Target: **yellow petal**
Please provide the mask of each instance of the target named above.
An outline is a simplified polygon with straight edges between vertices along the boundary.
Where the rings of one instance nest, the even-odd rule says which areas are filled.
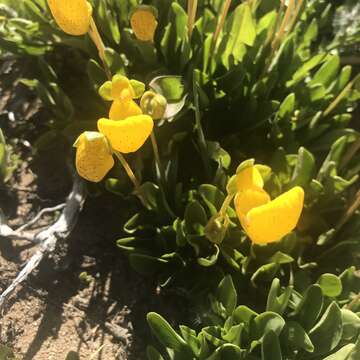
[[[110,109],[109,118],[112,120],[122,120],[127,118],[128,117],[132,116],[141,115],[142,111],[140,107],[132,100],[128,101],[121,101],[117,100],[112,103],[112,105]]]
[[[237,193],[234,201],[237,214],[241,222],[245,221],[246,216],[249,211],[254,208],[268,203],[271,201],[270,197],[266,191],[260,188],[250,188],[243,191]]]
[[[135,93],[128,78],[122,75],[115,75],[112,80],[112,84],[111,95],[114,100],[129,101],[135,97]]]
[[[85,132],[80,135],[75,144],[76,148],[76,168],[80,176],[81,176],[87,180],[94,182],[98,182],[102,180],[108,172],[114,166],[114,161],[111,153],[110,148],[104,135],[97,132]]]
[[[152,132],[153,126],[153,121],[151,117],[147,115],[138,115],[129,117],[124,120],[120,121],[111,120],[102,118],[98,122],[98,130],[105,135],[110,142],[113,149],[123,153],[128,153],[137,151],[145,142]]]
[[[61,29],[66,33],[73,35],[82,35],[87,33],[90,25],[90,21],[92,14],[92,8],[90,4],[85,0],[48,0],[48,4],[52,14],[56,22]]]
[[[292,231],[296,226],[300,217],[303,208],[304,196],[304,190],[300,187],[295,187],[266,204],[256,207],[250,210],[247,214],[243,224],[244,229],[249,237],[254,243],[263,244],[279,241],[283,237]]]
[[[254,166],[249,166],[244,169],[237,174],[237,190],[239,191],[243,191],[250,188],[256,187],[262,189],[264,185],[264,183],[261,175],[258,169]]]
[[[151,8],[146,6],[142,6],[135,10],[130,19],[131,26],[134,33],[137,39],[141,41],[153,41],[155,32],[158,24],[156,20],[156,17],[154,12]]]

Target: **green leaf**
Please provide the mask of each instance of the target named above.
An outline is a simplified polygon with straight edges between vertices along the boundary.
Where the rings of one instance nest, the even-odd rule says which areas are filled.
[[[148,360],[164,360],[164,359],[160,353],[153,347],[152,346],[148,346],[146,350],[146,352]]]
[[[147,321],[149,325],[152,332],[162,345],[168,348],[174,349],[175,351],[180,353],[183,352],[191,353],[189,348],[185,341],[171,326],[162,316],[154,312],[147,313]]]
[[[182,336],[185,341],[190,347],[194,354],[198,355],[201,351],[201,342],[197,336],[196,337],[196,332],[192,329],[184,325],[180,325],[179,327]]]
[[[243,359],[243,354],[244,356],[245,351],[240,349],[239,347],[233,344],[224,344],[217,348],[213,355],[206,359],[209,360],[238,360]]]
[[[225,198],[224,194],[215,186],[210,184],[202,184],[199,188],[199,193],[202,198],[208,207],[211,214],[211,215],[215,215],[220,209],[222,205]]]
[[[137,253],[133,254],[130,254],[129,259],[129,261],[132,267],[138,272],[143,275],[151,275],[162,270],[166,267],[169,262],[167,260],[155,257],[148,255]]]
[[[284,119],[289,119],[292,114],[293,114],[295,106],[295,102],[296,98],[294,93],[291,93],[284,99],[280,106],[276,116],[276,121],[278,121]]]
[[[186,101],[187,95],[185,91],[185,86],[184,82],[183,77],[179,76],[158,76],[149,83],[149,87],[154,91],[159,94],[165,97],[168,103],[163,119],[171,119],[176,115],[182,110],[184,106]]]
[[[206,213],[204,209],[198,201],[191,201],[187,206],[185,210],[185,222],[188,232],[192,234],[203,233],[203,230],[207,223],[208,219]]]
[[[342,348],[331,355],[323,359],[324,360],[350,360],[349,356],[353,350],[354,350],[355,346],[354,344],[348,344],[342,347]]]
[[[261,360],[282,360],[282,354],[278,336],[273,330],[269,330],[264,336],[263,339],[261,346]]]
[[[235,325],[230,327],[230,328],[223,337],[223,339],[232,344],[240,346],[241,344],[241,339],[243,331],[245,327],[245,324],[238,324],[240,325]]]
[[[306,291],[302,299],[297,307],[296,306],[295,313],[296,317],[299,323],[303,326],[305,330],[308,330],[314,325],[320,314],[323,306],[323,296],[322,291],[319,285],[311,285]]]
[[[315,159],[313,155],[307,150],[303,147],[299,148],[296,166],[292,175],[291,181],[290,182],[289,187],[297,186],[301,186],[303,187],[307,186],[312,179],[315,174]]]
[[[215,265],[216,261],[217,262],[220,251],[220,250],[218,246],[219,245],[213,244],[211,248],[211,253],[205,257],[204,256],[198,257],[197,262],[202,266],[207,267]]]
[[[322,84],[326,89],[336,77],[338,73],[340,65],[340,60],[339,56],[335,55],[329,59],[329,60],[324,63],[318,71],[317,71],[312,80],[309,84],[311,85],[316,84]]]
[[[87,65],[87,72],[89,77],[92,82],[93,86],[96,90],[103,84],[107,81],[107,77],[105,72],[101,66],[94,60],[90,59]]]
[[[233,283],[231,275],[227,275],[219,284],[217,288],[216,295],[217,299],[221,302],[226,310],[227,314],[230,316],[233,312],[234,311],[237,304],[237,293]]]
[[[285,324],[285,320],[278,314],[270,311],[267,311],[259,315],[254,318],[251,324],[251,338],[255,340],[261,339],[262,337],[270,331],[274,332],[274,334],[279,335],[281,332]]]
[[[324,295],[330,297],[336,297],[340,295],[342,291],[342,284],[340,279],[335,275],[328,273],[326,273],[321,275],[317,282],[321,288]]]
[[[347,356],[346,360],[358,360],[360,357],[360,336],[357,340],[357,341],[354,348],[352,350],[348,357]]]
[[[206,141],[207,147],[207,151],[208,155],[211,159],[215,161],[221,166],[226,169],[228,169],[231,163],[231,158],[228,152],[223,149],[218,142]]]
[[[309,335],[311,340],[315,347],[314,354],[319,355],[325,354],[334,349],[339,343],[341,339],[342,335],[342,317],[340,309],[336,303],[337,302],[332,302],[327,309],[317,324],[310,330]]]
[[[325,59],[326,55],[327,54],[318,54],[313,57],[302,65],[294,74],[291,81],[288,81],[286,84],[287,87],[290,87],[294,85],[298,82],[304,79],[308,75],[310,71],[318,65]]]
[[[235,36],[235,42],[242,42],[249,46],[253,46],[256,36],[256,23],[254,18],[250,7],[247,3],[243,3],[238,6],[235,10],[234,15],[234,23],[233,28],[236,32],[237,29],[237,36]]]
[[[249,324],[251,320],[257,316],[259,315],[256,312],[244,305],[240,305],[234,310],[233,314],[233,318],[236,324],[244,323]]]
[[[285,326],[284,329],[283,334],[282,334],[284,338],[294,349],[298,349],[300,348],[308,352],[313,352],[314,350],[314,346],[311,341],[311,340],[304,329],[303,328],[299,323],[292,321],[288,321]]]
[[[360,328],[360,319],[358,315],[352,311],[344,308],[342,309],[341,310],[342,318],[343,332],[342,337],[344,340],[348,340],[348,341],[358,336]]]

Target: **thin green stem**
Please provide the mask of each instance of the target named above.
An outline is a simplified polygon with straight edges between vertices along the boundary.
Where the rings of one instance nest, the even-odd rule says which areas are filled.
[[[348,91],[350,91],[353,86],[360,78],[360,74],[358,74],[353,80],[348,83],[348,84],[340,93],[334,100],[327,108],[324,112],[323,114],[324,116],[325,117],[331,113],[346,95]]]
[[[151,141],[154,154],[155,160],[160,176],[160,180],[163,184],[165,180],[165,175],[161,162],[159,152],[159,150],[156,138],[154,131],[152,131],[151,136]]]
[[[232,201],[234,197],[234,194],[228,194],[224,201],[220,210],[219,211],[219,215],[220,217],[224,217],[226,214],[226,212]]]
[[[195,21],[197,8],[198,2],[198,0],[188,0],[188,36],[190,40],[192,33]]]
[[[121,153],[117,151],[113,151],[115,155],[119,160],[124,169],[132,182],[134,186],[135,190],[135,191],[139,197],[145,207],[147,207],[147,203],[145,199],[142,194],[140,187],[140,183],[137,179],[129,164]]]
[[[164,201],[164,205],[171,217],[176,218],[176,216],[170,207],[167,201],[165,192],[164,187],[165,189],[165,173],[160,158],[159,149],[158,145],[154,131],[151,134],[151,141],[155,159],[156,165],[158,169],[160,179],[159,180],[159,187]]]
[[[218,23],[213,36],[210,51],[209,63],[211,64],[211,59],[213,58],[217,45],[218,38],[223,28],[228,11],[231,4],[231,0],[225,0],[224,4],[222,8]]]
[[[193,75],[193,94],[194,98],[195,114],[196,128],[198,136],[198,142],[200,150],[200,154],[202,159],[206,174],[206,177],[209,178],[211,173],[210,168],[208,157],[207,145],[201,123],[201,118],[198,91],[195,76],[195,72]]]
[[[111,72],[106,62],[105,53],[105,46],[103,42],[100,34],[97,28],[95,21],[94,21],[93,17],[91,17],[90,22],[90,27],[88,33],[98,50],[99,56],[102,62],[106,75],[109,80],[112,78]]]

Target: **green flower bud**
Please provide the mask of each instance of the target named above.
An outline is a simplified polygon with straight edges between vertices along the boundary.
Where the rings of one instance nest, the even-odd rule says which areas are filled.
[[[205,234],[208,240],[213,243],[218,244],[222,243],[225,237],[228,225],[228,219],[222,217],[217,214],[211,218],[205,228]]]
[[[159,94],[157,94],[152,91],[146,91],[143,95],[141,99],[140,104],[142,110],[144,114],[146,114],[150,116],[155,120],[159,120],[159,119],[163,118],[164,115],[167,107],[167,101],[165,97]]]

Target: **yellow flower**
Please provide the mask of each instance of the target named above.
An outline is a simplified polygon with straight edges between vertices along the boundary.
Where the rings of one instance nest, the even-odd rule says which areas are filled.
[[[52,14],[56,22],[61,29],[66,33],[72,35],[83,35],[87,33],[89,29],[92,12],[92,8],[90,4],[85,0],[48,0],[48,4]]]
[[[128,117],[132,116],[141,115],[142,111],[138,105],[132,100],[124,101],[115,100],[112,104],[111,108],[110,109],[109,116],[110,120],[123,120]]]
[[[265,190],[263,190],[264,183],[260,173],[255,166],[249,166],[237,174],[237,193],[235,197],[235,206],[238,217],[244,230],[253,242],[259,244],[265,244],[278,241],[293,230],[296,226],[298,222],[303,208],[304,196],[304,192],[302,188],[297,186],[288,191],[271,201],[270,197]]]
[[[137,39],[144,42],[148,41],[153,42],[154,36],[158,23],[156,19],[157,15],[156,9],[150,6],[141,5],[136,8],[133,12],[130,19],[131,26],[134,33]]]
[[[130,80],[125,76],[118,74],[113,76],[112,80],[107,81],[100,87],[99,92],[100,96],[106,100],[111,101],[129,101],[133,99],[140,98],[145,90],[145,84],[139,81],[132,79]]]
[[[235,205],[238,216],[242,226],[249,237],[254,243],[265,244],[278,241],[293,230],[296,226],[300,217],[303,208],[304,192],[301,187],[295,187],[284,193],[275,199],[271,201],[269,196],[263,189],[249,189],[238,193],[235,198]]]
[[[110,147],[104,135],[98,132],[84,132],[79,136],[74,145],[77,148],[76,153],[76,167],[78,174],[87,180],[94,182],[98,182],[101,181],[112,167],[113,167],[114,163]]]
[[[122,153],[129,153],[137,151],[145,142],[150,135],[153,129],[153,121],[151,117],[147,115],[139,115],[135,116],[131,116],[119,121],[102,118],[103,119],[98,120],[98,130],[107,137],[113,149]]]
[[[262,189],[264,185],[264,182],[262,177],[258,169],[254,166],[248,166],[236,175],[236,179],[237,191],[242,191],[247,189],[250,188],[256,187]]]
[[[135,93],[130,83],[129,79],[124,76],[120,75],[115,75],[113,78],[112,82],[112,86],[111,93],[112,99],[116,100],[127,101],[132,99],[135,97]]]

